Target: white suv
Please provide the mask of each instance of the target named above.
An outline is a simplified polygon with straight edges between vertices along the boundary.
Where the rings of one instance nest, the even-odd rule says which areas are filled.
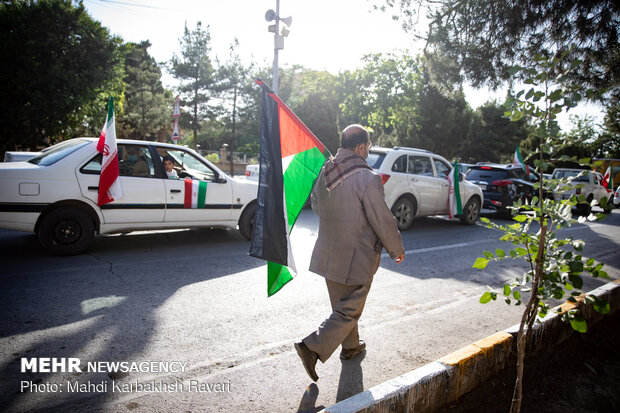
[[[427,150],[400,147],[388,148],[373,147],[370,151],[367,161],[370,166],[383,177],[386,202],[397,219],[399,230],[406,230],[411,227],[414,217],[437,215],[447,215],[449,211],[449,182],[447,178],[452,171],[452,166],[446,159]],[[479,216],[483,198],[482,190],[478,186],[464,180],[460,174],[459,184],[461,201],[463,206],[463,213],[460,217],[461,222],[467,224],[474,224]]]
[[[599,173],[587,170],[566,168],[556,168],[553,173],[552,179],[556,179],[569,178],[569,184],[574,188],[561,192],[556,192],[554,196],[556,200],[568,199],[573,195],[583,195],[587,203],[581,203],[577,205],[579,212],[588,215],[591,211],[592,201],[596,200],[600,205],[602,198],[607,198],[609,202],[606,210],[610,210],[612,205],[612,198],[613,194],[609,194],[601,182],[602,178]]]

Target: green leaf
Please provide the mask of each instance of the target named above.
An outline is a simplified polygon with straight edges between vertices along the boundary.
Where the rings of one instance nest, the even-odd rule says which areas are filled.
[[[490,260],[485,258],[479,257],[478,257],[475,262],[473,266],[472,265],[473,268],[482,269],[486,268],[487,265]]]
[[[489,260],[492,260],[494,257],[493,253],[489,251],[483,251],[483,255]]]
[[[500,249],[496,249],[495,252],[496,256],[502,258],[506,256],[506,252],[504,250]]]
[[[522,215],[516,215],[513,219],[518,222],[523,222],[527,220],[528,218],[528,216],[526,215],[520,214]]]
[[[510,285],[506,284],[504,286],[504,294],[505,296],[509,296],[511,292],[511,288]]]
[[[571,282],[571,283],[575,288],[580,289],[583,287],[583,280],[581,276],[574,274],[569,274],[569,276],[568,277]]]
[[[490,222],[491,221],[487,218],[485,217],[481,217],[483,218],[480,218],[480,220],[482,223],[489,224]]]
[[[483,295],[481,296],[479,301],[481,304],[485,304],[489,302],[494,299],[492,294],[491,293],[487,291],[488,292],[483,293]]]
[[[584,319],[580,316],[578,320],[577,317],[576,317],[571,320],[571,327],[575,330],[581,333],[586,333],[587,331],[587,325]]]
[[[517,252],[513,250],[511,250],[510,253],[511,257],[513,257],[513,258],[518,256]]]
[[[582,262],[580,261],[571,261],[570,263],[569,261],[569,266],[571,273],[576,274],[583,272],[584,267]]]
[[[608,302],[604,300],[596,300],[594,304],[593,303],[593,307],[598,313],[603,314],[608,314],[610,311],[610,306]]]
[[[519,254],[519,255],[524,256],[528,254],[528,252],[525,248],[519,247],[514,250]]]
[[[518,290],[514,290],[516,291],[513,291],[513,296],[516,300],[520,300],[521,298],[520,292]]]

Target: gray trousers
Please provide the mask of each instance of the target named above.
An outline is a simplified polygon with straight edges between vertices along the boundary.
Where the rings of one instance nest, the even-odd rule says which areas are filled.
[[[303,339],[304,344],[312,351],[318,354],[320,361],[325,362],[341,343],[343,349],[352,349],[357,347],[359,343],[358,321],[362,313],[371,284],[349,286],[331,281],[326,279],[327,287],[333,312],[319,327],[318,330]]]

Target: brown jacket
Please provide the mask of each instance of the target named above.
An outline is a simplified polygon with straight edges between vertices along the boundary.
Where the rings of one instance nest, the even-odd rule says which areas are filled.
[[[404,252],[400,233],[397,228],[397,223],[385,202],[381,176],[372,171],[364,169],[347,178],[330,192],[326,189],[324,181],[324,170],[320,173],[312,192],[312,208],[319,217],[320,221],[318,238],[313,251],[309,270],[332,281],[347,285],[358,285],[370,283],[379,266],[381,252],[384,247],[392,258],[396,258]]]

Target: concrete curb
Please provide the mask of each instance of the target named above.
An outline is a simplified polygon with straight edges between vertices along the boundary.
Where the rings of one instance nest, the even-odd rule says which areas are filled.
[[[516,352],[516,338],[520,325],[516,325],[460,349],[424,366],[378,385],[327,408],[322,412],[337,413],[364,412],[437,412],[502,370],[510,363],[515,362]],[[572,327],[561,320],[561,315],[551,311],[547,317],[533,328],[528,353],[533,354],[561,343],[572,334]],[[609,302],[611,315],[620,309],[620,280],[615,280],[588,293],[605,299]],[[565,303],[560,307],[564,312],[579,306],[589,326],[595,324],[605,316],[596,312],[590,304],[586,304],[582,298],[578,304]]]

